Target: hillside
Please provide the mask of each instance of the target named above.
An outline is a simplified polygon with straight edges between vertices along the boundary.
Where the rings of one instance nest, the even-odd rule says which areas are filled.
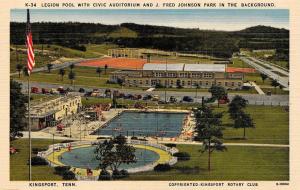
[[[88,23],[56,23],[47,22],[43,23],[32,23],[33,39],[35,44],[54,44],[63,46],[82,51],[86,51],[85,44],[99,44],[108,43],[115,44],[121,47],[154,48],[168,51],[187,52],[195,52],[212,55],[218,57],[231,57],[233,53],[239,51],[240,48],[257,49],[275,49],[284,52],[288,52],[289,42],[289,31],[287,30],[264,26],[257,26],[244,29],[244,30],[231,32],[193,29],[148,25],[142,25],[131,23],[124,23],[120,25],[108,25]],[[24,44],[25,23],[10,22],[11,30],[10,36],[11,44]]]

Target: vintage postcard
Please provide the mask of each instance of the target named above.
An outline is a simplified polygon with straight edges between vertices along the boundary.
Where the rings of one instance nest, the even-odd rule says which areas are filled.
[[[70,1],[32,1],[9,1],[1,9],[1,47],[2,73],[1,110],[3,117],[1,124],[1,160],[3,166],[0,189],[137,189],[300,189],[299,178],[299,129],[297,125],[298,106],[297,94],[299,79],[297,73],[299,58],[299,8],[295,1],[183,1]]]

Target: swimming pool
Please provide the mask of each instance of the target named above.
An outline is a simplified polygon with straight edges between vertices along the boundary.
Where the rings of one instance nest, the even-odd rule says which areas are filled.
[[[108,123],[106,127],[100,128],[93,132],[92,135],[110,135],[115,136],[120,134],[128,136],[148,136],[169,137],[174,137],[179,136],[180,132],[181,132],[182,126],[183,121],[187,114],[185,113],[180,113],[158,112],[133,112],[125,111],[118,116],[113,119]]]
[[[94,151],[95,150],[95,146],[90,146],[86,147],[76,148],[70,151],[65,152],[60,155],[58,159],[62,164],[78,168],[83,168],[96,169],[99,165],[99,161],[96,159]],[[156,152],[149,150],[140,148],[136,148],[135,154],[136,158],[136,162],[135,163],[127,164],[122,164],[120,165],[120,169],[136,168],[142,166],[150,164],[156,162],[160,157]]]

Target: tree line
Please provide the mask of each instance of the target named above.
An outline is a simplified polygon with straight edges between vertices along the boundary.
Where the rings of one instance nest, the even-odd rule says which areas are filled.
[[[226,31],[202,30],[160,26],[148,25],[143,25],[131,23],[124,23],[120,25],[107,25],[91,23],[78,23],[70,22],[62,23],[42,22],[32,23],[33,39],[34,43],[43,44],[56,44],[83,51],[85,51],[84,44],[90,44],[112,43],[117,44],[122,47],[145,48],[151,48],[169,51],[206,53],[214,56],[228,58],[232,56],[233,52],[238,52],[239,48],[260,49],[288,49],[289,45],[289,31],[284,29],[279,29],[271,27],[261,26],[252,27],[239,31],[230,32]],[[26,23],[10,22],[10,40],[11,44],[24,44],[25,36]],[[138,37],[128,37],[116,36],[112,37],[108,34],[125,27],[137,33]]]

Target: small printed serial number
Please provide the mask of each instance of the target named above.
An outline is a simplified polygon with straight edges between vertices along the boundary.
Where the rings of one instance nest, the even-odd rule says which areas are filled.
[[[37,6],[36,3],[25,3],[25,7],[36,7]]]
[[[277,186],[282,185],[282,186],[285,185],[289,185],[289,183],[276,183]]]

